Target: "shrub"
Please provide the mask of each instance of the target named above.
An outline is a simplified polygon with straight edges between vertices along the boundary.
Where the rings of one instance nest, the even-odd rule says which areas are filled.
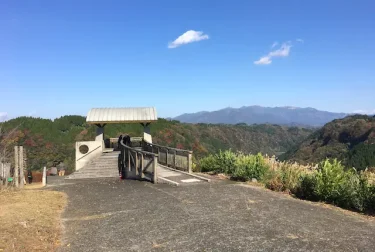
[[[258,180],[262,180],[265,174],[268,169],[268,166],[265,161],[262,155],[260,153],[256,155],[250,155],[238,154],[237,158],[236,158],[233,171],[231,171],[231,174],[234,179],[244,180],[248,180],[254,178]]]
[[[219,168],[217,164],[218,163],[217,160],[214,155],[209,155],[209,156],[202,158],[199,163],[200,171],[204,172],[217,171],[218,171]]]
[[[293,193],[296,191],[299,186],[301,181],[301,177],[304,172],[300,167],[286,162],[281,162],[276,170],[273,170],[267,174],[265,183],[267,188],[277,191],[285,191]]]
[[[275,191],[283,191],[284,186],[283,185],[281,177],[281,172],[278,170],[274,170],[270,169],[265,175],[263,181],[268,189]]]
[[[338,160],[334,159],[332,163],[327,159],[319,164],[318,169],[316,173],[314,173],[316,178],[316,184],[315,191],[319,198],[319,199],[327,202],[334,203],[338,200],[340,187],[340,184],[345,181],[345,175],[344,168]]]
[[[316,193],[316,189],[317,181],[314,173],[312,174],[305,174],[300,177],[300,181],[299,185],[296,189],[295,194],[295,196],[302,199],[314,201],[318,201],[319,199],[318,195]]]
[[[223,152],[221,151],[217,154],[211,154],[208,156],[201,159],[200,158],[200,162],[199,166],[201,171],[204,172],[211,172],[209,171],[221,172],[225,173],[230,174],[234,169],[236,158],[237,157],[235,153],[230,150],[228,150]]]
[[[288,191],[294,193],[299,185],[300,185],[300,180],[302,173],[303,175],[303,170],[296,166],[294,166],[288,163],[284,163],[281,167],[282,181],[283,185],[283,189],[284,191]]]
[[[218,167],[218,171],[221,172],[228,174],[232,174],[235,168],[235,163],[238,155],[230,150],[225,150],[227,151],[221,151],[217,154],[215,156],[217,164],[216,162],[216,164]]]
[[[337,198],[334,203],[339,206],[344,208],[349,209],[360,211],[365,211],[365,206],[366,196],[368,193],[368,183],[366,178],[360,174],[359,174],[354,170],[350,170],[345,173],[343,182],[339,186]]]
[[[364,204],[365,211],[370,213],[375,214],[375,185],[370,185],[368,188],[368,194],[367,192]]]

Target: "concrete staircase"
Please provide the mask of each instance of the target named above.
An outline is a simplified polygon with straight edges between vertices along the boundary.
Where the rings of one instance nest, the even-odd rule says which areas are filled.
[[[81,169],[66,177],[66,179],[79,179],[94,178],[119,177],[118,166],[118,156],[120,152],[111,152],[107,153],[103,153],[100,157],[89,162],[83,167]]]

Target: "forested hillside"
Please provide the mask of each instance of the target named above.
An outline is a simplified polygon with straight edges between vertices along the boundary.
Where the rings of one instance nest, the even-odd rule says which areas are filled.
[[[312,133],[312,129],[307,129],[295,127],[286,127],[275,125],[222,125],[200,124],[186,124],[175,121],[168,121],[160,118],[156,123],[151,124],[151,133],[153,137],[153,142],[164,145],[174,146],[180,148],[193,150],[195,158],[223,149],[239,150],[248,153],[255,153],[260,152],[272,155],[287,151],[292,146],[301,141]],[[10,120],[1,124],[1,145],[10,153],[14,144],[24,145],[27,151],[28,167],[34,169],[39,169],[45,165],[50,166],[63,162],[70,169],[74,168],[75,141],[94,140],[96,126],[86,124],[84,116],[64,116],[54,120],[26,117],[22,117]],[[142,125],[134,124],[114,124],[105,126],[105,137],[116,137],[122,134],[128,134],[132,136],[141,136],[143,131]]]
[[[290,150],[280,157],[283,159],[296,161],[302,163],[316,163],[325,159],[326,158],[337,158],[343,161],[347,167],[354,167],[357,169],[364,169],[367,167],[375,167],[375,117],[360,115],[351,116],[341,119],[334,120],[312,134],[304,141]]]

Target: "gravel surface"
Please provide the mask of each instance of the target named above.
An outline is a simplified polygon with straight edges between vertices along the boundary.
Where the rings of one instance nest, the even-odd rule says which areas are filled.
[[[188,185],[179,187],[132,180],[122,181],[115,179],[90,179],[88,180],[70,180],[66,182],[59,180],[52,181],[51,189],[66,192],[68,196],[68,205],[63,215],[64,232],[61,251],[234,251],[375,251],[375,223],[372,219],[317,204],[294,199],[288,196],[263,189],[225,181]]]

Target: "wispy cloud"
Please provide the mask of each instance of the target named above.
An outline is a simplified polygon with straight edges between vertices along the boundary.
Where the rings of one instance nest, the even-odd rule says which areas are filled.
[[[364,110],[361,109],[353,111],[353,113],[357,114],[374,115],[375,113],[375,109],[371,110]]]
[[[282,44],[279,49],[274,50],[270,52],[266,55],[261,57],[259,60],[255,61],[254,60],[254,64],[259,65],[267,65],[272,63],[272,58],[277,57],[285,57],[289,56],[290,51],[292,46],[291,42],[286,42]],[[272,46],[272,48],[276,46],[276,45],[274,46],[275,42]]]
[[[300,38],[297,38],[296,41],[302,43],[304,43],[304,40]]]
[[[270,62],[272,62],[270,57],[268,56],[263,56],[265,57],[261,57],[258,61],[254,61],[254,64],[259,65],[267,65],[272,63]]]
[[[276,41],[272,44],[271,49],[272,49],[278,45],[279,43]]]
[[[171,41],[168,45],[168,48],[175,48],[185,44],[190,44],[188,43],[196,42],[209,39],[209,36],[201,31],[198,31],[190,30],[181,35],[175,40],[172,43]]]
[[[6,112],[0,112],[0,122],[2,122],[6,120],[8,116],[8,113]]]

